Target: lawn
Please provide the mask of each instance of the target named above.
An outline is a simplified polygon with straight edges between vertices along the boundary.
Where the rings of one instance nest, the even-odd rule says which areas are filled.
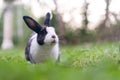
[[[73,45],[65,46],[61,46],[61,62],[59,63],[53,63],[49,61],[49,62],[38,64],[33,64],[27,63],[24,57],[24,48],[22,47],[17,47],[11,50],[0,50],[0,80],[120,80],[120,43],[116,42],[113,43],[97,43],[85,44]]]

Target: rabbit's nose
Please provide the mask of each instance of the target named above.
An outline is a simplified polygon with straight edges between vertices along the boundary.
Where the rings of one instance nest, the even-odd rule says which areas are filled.
[[[55,39],[57,37],[54,35],[52,35],[52,38]]]

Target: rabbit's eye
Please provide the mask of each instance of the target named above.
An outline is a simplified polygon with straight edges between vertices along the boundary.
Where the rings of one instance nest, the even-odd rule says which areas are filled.
[[[42,28],[40,32],[38,33],[41,34],[47,34],[47,32],[45,28]]]
[[[46,29],[43,30],[38,33],[37,40],[40,45],[43,45],[44,44],[44,40],[47,33]]]
[[[44,36],[45,34],[46,36],[47,32],[48,31],[44,30],[39,33]]]

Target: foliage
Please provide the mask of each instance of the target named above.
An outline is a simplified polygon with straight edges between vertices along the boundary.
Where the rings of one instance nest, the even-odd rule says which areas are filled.
[[[77,43],[80,43],[93,42],[96,40],[96,35],[94,31],[86,30],[80,28],[80,29],[73,30],[69,28],[70,29],[66,29],[66,33],[65,31],[64,37],[68,43],[75,43],[73,44]]]
[[[119,48],[120,43],[98,43],[96,44],[87,44],[75,46],[61,46],[61,62],[57,64],[51,63],[50,61],[45,63],[37,64],[33,64],[27,63],[24,57],[24,53],[23,48],[21,48],[17,47],[11,50],[6,50],[8,51],[1,50],[0,53],[0,79],[3,80],[120,80],[120,75],[119,77],[120,71],[120,58],[119,60],[120,54]]]
[[[52,16],[51,25],[54,26],[58,34],[59,31],[58,28],[59,30],[58,26],[60,26],[56,23],[58,23],[56,17],[57,17],[55,13],[52,13]]]
[[[98,27],[97,29],[96,27],[96,32],[100,34],[96,34],[97,36],[97,40],[100,41],[119,41],[120,39],[120,35],[119,37],[120,31],[120,21],[118,20],[116,24],[111,24],[111,26],[110,27],[106,27],[102,28],[104,26],[102,22]]]

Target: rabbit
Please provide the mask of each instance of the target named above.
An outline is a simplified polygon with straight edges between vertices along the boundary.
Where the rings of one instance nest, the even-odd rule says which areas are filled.
[[[41,25],[36,21],[32,18],[28,16],[23,16],[23,19],[27,26],[32,30],[33,30],[33,32],[29,39],[25,49],[25,54],[26,60],[30,62],[31,63],[41,63],[46,61],[50,59],[53,61],[60,61],[60,57],[59,44],[59,39],[55,31],[54,27],[50,26],[50,15],[49,11],[46,15],[44,22],[44,25]]]

